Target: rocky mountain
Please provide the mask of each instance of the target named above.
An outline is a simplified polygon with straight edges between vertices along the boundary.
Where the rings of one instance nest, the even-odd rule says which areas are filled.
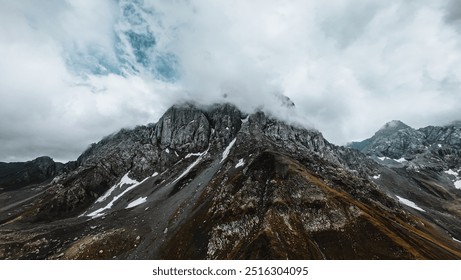
[[[17,189],[36,184],[41,184],[52,179],[56,176],[75,167],[75,163],[71,162],[64,164],[58,162],[54,162],[50,157],[45,156],[26,162],[20,162],[6,163],[0,162],[0,190],[7,191]]]
[[[169,109],[157,123],[124,130],[109,136],[94,144],[78,158],[74,167],[39,185],[39,191],[31,195],[27,190],[33,186],[1,191],[0,195],[7,197],[0,208],[0,259],[457,259],[461,258],[460,197],[448,174],[432,169],[397,167],[386,165],[356,150],[333,145],[324,139],[320,132],[285,123],[262,112],[246,114],[228,103],[203,108],[191,105],[175,106]],[[397,123],[384,128],[383,137],[409,129]],[[447,134],[432,132],[430,137],[448,139]]]
[[[408,200],[424,206],[421,211],[452,236],[459,237],[460,232],[459,223],[461,184],[461,128],[458,121],[446,126],[430,126],[418,129],[414,129],[399,121],[393,121],[388,123],[370,138],[360,142],[353,143],[349,146],[362,152],[381,165],[385,167],[380,174],[375,175],[373,179],[381,188],[389,193],[401,196],[401,202],[409,204]]]
[[[399,121],[393,121],[388,123],[384,126],[372,137],[360,142],[354,142],[349,145],[352,148],[356,149],[369,156],[373,156],[389,164],[395,161],[402,164],[409,165],[414,168],[430,168],[438,171],[461,167],[461,126],[456,122],[446,126],[441,127],[433,126],[417,129],[412,128],[405,124]]]

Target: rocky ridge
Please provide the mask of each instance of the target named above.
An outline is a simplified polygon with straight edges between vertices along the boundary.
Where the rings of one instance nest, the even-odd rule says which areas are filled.
[[[44,156],[27,162],[0,163],[0,189],[5,190],[12,190],[35,184],[40,184],[55,177],[55,176],[72,169],[76,165],[72,162],[65,164],[55,162],[50,157]]]
[[[354,142],[347,146],[356,149],[369,156],[384,157],[401,161],[402,162],[412,160],[414,167],[430,167],[438,170],[456,167],[461,167],[460,153],[461,149],[461,127],[455,123],[445,126],[430,126],[418,129],[415,129],[399,121],[393,121],[388,123],[371,137],[360,142]]]

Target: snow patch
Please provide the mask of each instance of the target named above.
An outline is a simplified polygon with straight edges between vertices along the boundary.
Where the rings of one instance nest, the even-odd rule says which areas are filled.
[[[438,144],[438,147],[441,148],[443,146],[440,144]]]
[[[454,171],[451,169],[450,169],[446,171],[443,171],[447,174],[451,175],[458,176],[458,173]]]
[[[121,180],[121,184],[138,184],[139,182],[135,180],[128,177],[128,173],[130,172],[127,173],[123,176]]]
[[[375,175],[374,174],[373,179],[378,180],[376,179],[380,179],[381,175],[382,174],[377,174],[379,175]]]
[[[245,119],[241,119],[242,123],[247,123],[249,119],[249,114]]]
[[[418,206],[413,202],[407,199],[403,198],[399,196],[397,196],[397,197],[399,201],[400,202],[410,207],[422,212],[426,212],[426,211]]]
[[[404,158],[397,159],[393,159],[385,156],[383,157],[376,157],[381,161],[390,160],[395,161],[401,163],[407,162],[408,161]]]
[[[452,239],[456,242],[461,243],[461,241],[457,239],[452,237]]]
[[[162,233],[167,234],[168,232],[168,228],[165,228],[164,232]]]
[[[170,153],[170,150],[168,148],[164,151],[166,151],[166,153]]]
[[[190,153],[186,155],[185,158],[188,158],[192,156],[200,156],[204,153]]]
[[[144,203],[145,201],[146,203],[147,197],[141,197],[137,199],[128,204],[128,205],[125,209],[133,208],[134,207]]]
[[[151,177],[148,177],[146,178],[140,182],[130,179],[130,180],[135,182],[137,183],[127,188],[121,193],[113,198],[107,205],[96,210],[91,213],[87,214],[87,216],[94,218],[96,218],[102,216],[104,211],[111,209],[115,202],[119,199],[125,194],[141,184]]]
[[[238,160],[240,161],[235,165],[235,168],[239,168],[238,167],[244,166],[245,162],[243,158],[242,158]]]
[[[158,172],[154,172],[154,174],[150,177],[154,177],[158,176],[159,173]]]
[[[229,154],[231,149],[235,143],[236,142],[236,138],[234,138],[226,148],[223,153],[222,156],[222,158],[220,162],[221,163],[227,158]]]
[[[119,188],[125,184],[129,184],[133,185],[134,184],[138,184],[139,182],[128,177],[129,172],[127,172],[121,179],[121,180],[107,191],[106,192],[105,194],[97,199],[96,202],[102,202],[106,200],[115,190],[115,189]]]
[[[456,189],[460,189],[461,191],[461,180],[457,180],[459,181],[455,181],[454,184]]]
[[[202,160],[203,156],[207,154],[208,152],[208,148],[205,152],[201,153],[199,153],[199,157],[182,173],[179,177],[175,179],[172,183],[176,183],[178,181],[190,172],[191,169],[193,168]],[[187,156],[186,157],[187,159]]]

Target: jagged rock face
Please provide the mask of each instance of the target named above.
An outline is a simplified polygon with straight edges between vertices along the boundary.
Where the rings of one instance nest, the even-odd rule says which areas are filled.
[[[244,131],[249,133],[259,145],[264,145],[264,142],[268,142],[273,143],[276,148],[292,153],[313,154],[317,155],[327,160],[332,163],[340,165],[348,169],[363,175],[364,176],[374,173],[377,165],[372,161],[368,160],[358,153],[351,150],[333,145],[326,140],[320,132],[314,130],[310,130],[306,134],[306,129],[294,127],[267,117],[264,113],[259,112],[250,116],[248,129]]]
[[[387,185],[376,184],[372,178],[380,171],[389,181],[393,170],[379,164],[356,151],[330,144],[319,132],[291,126],[272,118],[261,112],[246,115],[233,106],[226,103],[202,109],[189,105],[171,107],[156,124],[141,126],[112,135],[93,145],[79,157],[76,169],[55,177],[51,183],[41,186],[41,191],[0,208],[0,259],[109,259],[113,258],[126,259],[287,259],[368,259],[461,258],[461,247],[428,216],[402,207]],[[457,221],[456,208],[453,202],[450,216],[445,221]]]
[[[208,112],[205,112],[209,120],[210,124],[212,128],[211,143],[212,146],[215,146],[219,149],[223,148],[234,139],[241,128],[243,115],[237,108],[229,104],[218,106],[213,106],[210,108],[208,108]]]
[[[178,151],[192,151],[197,152],[207,148],[210,132],[210,128],[209,123],[204,113],[194,108],[183,108],[171,107],[165,114],[156,125],[155,135],[158,146],[162,149],[169,148]]]

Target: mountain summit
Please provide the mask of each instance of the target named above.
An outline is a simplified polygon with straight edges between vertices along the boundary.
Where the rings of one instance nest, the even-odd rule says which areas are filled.
[[[6,199],[0,210],[0,258],[5,259],[289,259],[461,259],[461,247],[450,235],[461,238],[457,226],[443,227],[445,223],[437,223],[437,213],[425,203],[418,209],[410,207],[386,185],[375,178],[391,176],[395,171],[354,150],[329,144],[319,132],[289,125],[261,112],[246,114],[229,103],[202,108],[190,105],[172,106],[157,123],[118,132],[94,144],[78,158],[74,167],[37,186],[24,186],[13,191],[0,193],[2,197],[15,196],[15,201]],[[448,223],[460,218],[451,214],[443,218]],[[395,175],[398,180],[406,180],[400,175]]]
[[[394,120],[387,123],[370,138],[367,139],[360,142],[352,142],[349,146],[362,152],[368,155],[384,156],[397,159],[404,157],[408,153],[417,153],[423,149],[424,149],[423,142],[424,135],[418,131],[400,121]]]
[[[401,121],[397,120],[393,120],[385,124],[377,133],[378,134],[383,134],[391,132],[394,132],[404,129],[412,128]]]

